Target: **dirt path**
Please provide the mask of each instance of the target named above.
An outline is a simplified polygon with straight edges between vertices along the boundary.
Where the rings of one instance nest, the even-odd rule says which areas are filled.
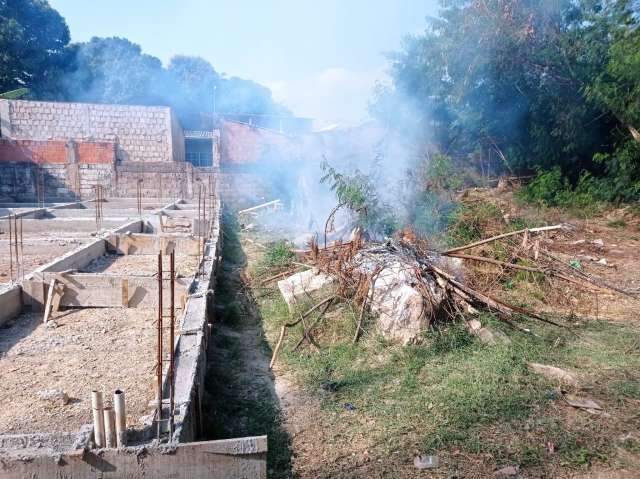
[[[224,236],[223,261],[216,290],[216,315],[210,348],[208,369],[206,379],[206,393],[203,409],[205,420],[204,427],[205,439],[217,439],[268,434],[268,477],[291,477],[290,435],[284,429],[282,411],[273,376],[269,368],[271,350],[265,340],[260,315],[245,277],[246,258],[233,228],[228,226]]]

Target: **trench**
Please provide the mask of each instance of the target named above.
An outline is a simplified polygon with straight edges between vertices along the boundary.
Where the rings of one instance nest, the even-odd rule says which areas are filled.
[[[203,402],[203,439],[208,440],[264,435],[268,435],[268,477],[291,477],[291,438],[285,429],[281,406],[275,387],[274,377],[269,366],[272,351],[266,340],[261,315],[245,275],[247,260],[239,238],[239,226],[234,216],[225,211],[222,222],[222,261],[218,273],[216,287],[216,302],[212,335],[209,345],[207,369]]]

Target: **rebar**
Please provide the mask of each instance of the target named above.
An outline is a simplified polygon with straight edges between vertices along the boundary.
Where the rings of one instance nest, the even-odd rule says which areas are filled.
[[[163,275],[162,252],[158,253],[158,303],[157,326],[157,354],[156,369],[157,391],[157,410],[156,414],[157,424],[157,438],[160,439],[162,430],[162,366],[163,360],[162,356],[163,346],[162,342],[163,304]]]
[[[142,214],[142,188],[143,178],[142,180],[141,178],[137,180],[137,208],[138,214],[141,218]]]
[[[12,222],[12,218],[10,214],[8,218],[9,226],[9,247],[10,269],[10,279],[13,280],[13,239]]]
[[[169,396],[170,400],[169,405],[169,420],[170,418],[169,428],[170,438],[173,438],[174,426],[174,398],[175,370],[174,355],[175,333],[175,307],[174,303],[175,289],[175,250],[170,253],[170,321],[169,356]]]
[[[95,205],[95,210],[96,228],[98,232],[102,227],[103,213],[103,209],[104,193],[102,185],[95,185],[95,197],[94,201]]]

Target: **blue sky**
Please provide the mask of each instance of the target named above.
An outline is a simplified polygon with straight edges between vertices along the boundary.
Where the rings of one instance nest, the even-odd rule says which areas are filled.
[[[385,79],[386,61],[382,53],[399,49],[403,35],[420,33],[424,28],[426,16],[437,14],[436,0],[241,0],[211,1],[201,0],[50,0],[51,5],[65,17],[70,28],[73,41],[84,41],[94,36],[122,36],[140,45],[144,51],[158,57],[165,63],[176,53],[201,56],[211,62],[217,71],[255,80],[271,88],[275,97],[299,115],[313,117],[324,122],[354,123],[366,117],[366,106],[375,81]]]

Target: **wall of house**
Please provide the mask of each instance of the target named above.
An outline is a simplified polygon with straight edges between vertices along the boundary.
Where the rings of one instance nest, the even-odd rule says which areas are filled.
[[[116,157],[119,162],[167,162],[184,160],[184,141],[180,142],[181,130],[168,107],[51,102],[24,101],[18,100],[0,100],[0,133],[3,138],[27,140],[44,140],[65,141],[69,139],[84,141],[108,142],[116,144]]]

